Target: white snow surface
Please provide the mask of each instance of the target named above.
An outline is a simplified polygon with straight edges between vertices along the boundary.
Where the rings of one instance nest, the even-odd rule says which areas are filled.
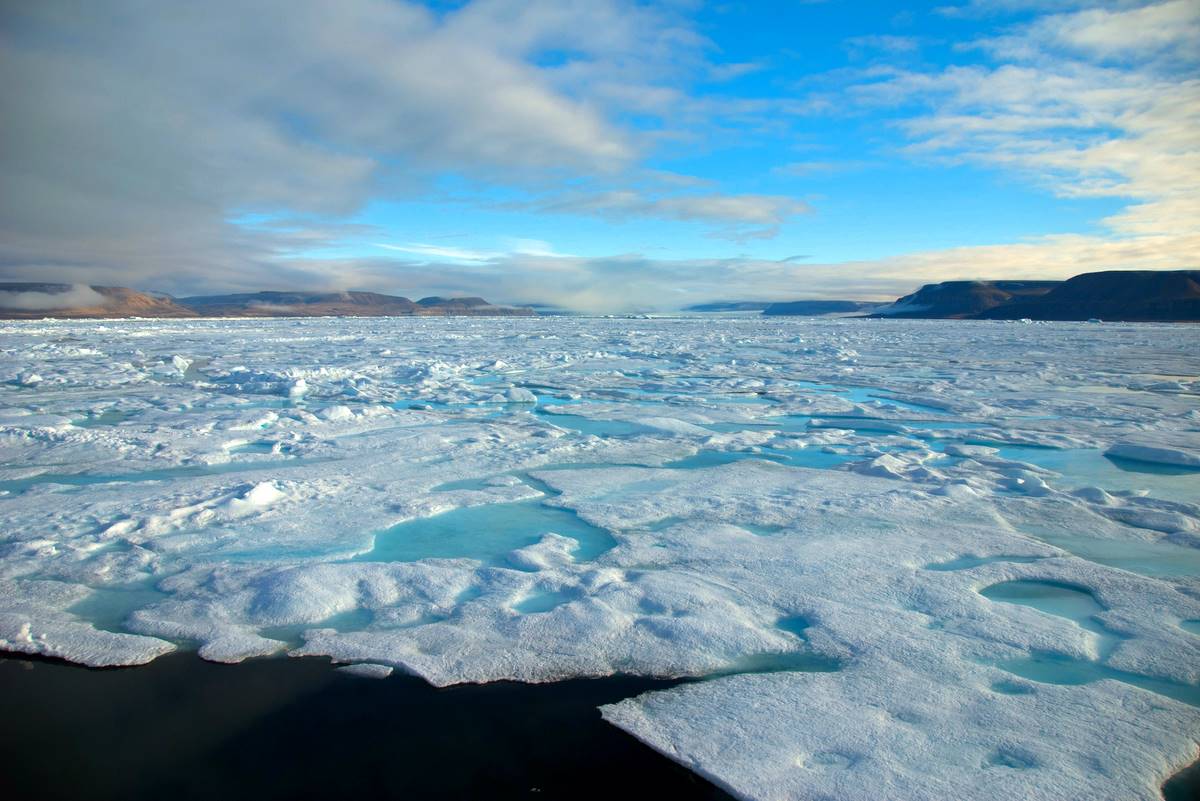
[[[605,707],[606,719],[745,799],[1155,799],[1165,778],[1197,757],[1200,705],[1200,329],[1183,326],[762,318],[678,319],[425,319],[37,322],[0,324],[0,649],[53,656],[95,666],[140,664],[181,646],[221,662],[279,653],[328,656],[359,676],[407,670],[437,685],[510,679],[538,682],[619,672],[702,679]]]

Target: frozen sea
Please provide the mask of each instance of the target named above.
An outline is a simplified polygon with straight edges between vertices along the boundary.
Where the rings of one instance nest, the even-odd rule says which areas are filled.
[[[1158,799],[1163,781],[1196,760],[1200,731],[1200,327],[1160,325],[720,318],[344,319],[4,323],[0,328],[0,649],[98,667],[140,665],[181,649],[218,663],[284,654],[331,659],[364,681],[404,672],[438,687],[499,682],[549,683],[610,676],[689,680],[599,701],[604,720],[740,799]]]

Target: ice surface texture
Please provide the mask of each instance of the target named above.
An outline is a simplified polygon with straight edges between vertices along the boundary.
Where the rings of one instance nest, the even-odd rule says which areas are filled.
[[[1155,798],[1162,779],[1195,758],[1200,729],[1200,368],[1195,327],[768,319],[599,320],[549,319],[20,322],[0,329],[0,648],[100,665],[139,664],[180,646],[222,662],[281,652],[327,655],[368,677],[399,668],[439,685],[509,679],[536,682],[621,672],[702,679],[604,708],[610,721],[745,798]]]

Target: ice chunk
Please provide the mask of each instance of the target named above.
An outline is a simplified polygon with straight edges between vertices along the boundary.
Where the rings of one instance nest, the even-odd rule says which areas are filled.
[[[321,410],[318,414],[324,419],[331,422],[340,422],[354,419],[354,413],[347,405],[335,405]]]
[[[390,666],[371,663],[356,663],[336,668],[339,672],[344,674],[363,678],[378,679],[385,679],[391,676],[394,669]]]
[[[1200,472],[1200,435],[1177,432],[1172,432],[1162,436],[1153,437],[1143,434],[1115,442],[1104,453],[1109,456],[1145,462],[1193,468]]]
[[[231,499],[228,503],[229,508],[235,513],[248,513],[269,507],[287,497],[285,493],[279,489],[274,481],[264,481],[256,484],[237,498]]]
[[[513,387],[508,389],[505,395],[505,399],[510,403],[518,403],[537,404],[537,398],[535,394],[529,390],[521,387]]]
[[[703,427],[678,419],[667,417],[646,417],[638,421],[642,426],[662,431],[678,434],[689,435],[708,436],[712,433]]]

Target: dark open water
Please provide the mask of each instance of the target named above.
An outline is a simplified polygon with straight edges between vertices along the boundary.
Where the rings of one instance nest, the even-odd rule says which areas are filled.
[[[137,668],[92,670],[50,660],[0,657],[0,795],[6,799],[338,799],[356,797],[374,799],[660,799],[664,801],[732,801],[727,794],[602,721],[595,707],[678,682],[622,677],[531,685],[500,683],[436,689],[409,675],[377,680],[340,674],[324,659],[262,659],[231,666],[208,663],[189,653],[178,653]],[[1163,788],[1166,801],[1200,800],[1200,764],[1174,778]]]
[[[262,659],[233,666],[213,664],[187,653],[166,656],[134,669],[91,670],[54,661],[13,657],[0,660],[0,797],[7,799],[391,799],[613,799],[651,797],[671,801],[731,799],[728,795],[602,721],[596,706],[673,684],[667,681],[621,677],[532,685],[503,683],[435,689],[415,677],[396,675],[384,681],[345,675],[321,659]]]

